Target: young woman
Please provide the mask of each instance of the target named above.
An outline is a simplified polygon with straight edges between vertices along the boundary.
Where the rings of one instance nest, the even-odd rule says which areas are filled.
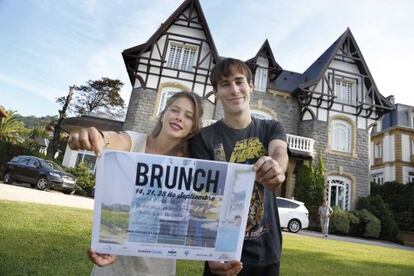
[[[70,135],[69,142],[71,149],[82,149],[94,151],[99,156],[104,148],[129,151],[178,156],[188,156],[189,152],[188,145],[188,139],[194,136],[199,132],[202,113],[201,98],[194,93],[188,92],[178,92],[171,97],[167,102],[165,109],[160,114],[158,120],[151,134],[150,135],[129,131],[120,133],[112,132],[102,132],[93,127],[73,130]],[[97,253],[90,249],[88,249],[88,256],[92,262],[96,264],[93,268],[91,275],[175,275],[175,260],[166,259],[122,256],[116,257],[116,256]]]

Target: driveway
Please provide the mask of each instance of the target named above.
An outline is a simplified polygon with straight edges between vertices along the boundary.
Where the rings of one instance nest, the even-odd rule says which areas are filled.
[[[331,234],[326,238],[319,232],[312,231],[306,230],[302,230],[295,234],[289,232],[283,231],[283,235],[287,234],[290,235],[299,235],[308,236],[325,240],[327,239],[330,240],[335,240],[355,243],[371,245],[392,248],[406,250],[410,251],[414,251],[414,247],[405,245],[401,245],[396,243],[384,241],[374,240],[365,239],[346,236],[333,235]]]
[[[7,185],[0,181],[0,200],[7,200],[14,201],[29,202],[43,204],[56,205],[77,208],[87,209],[92,210],[94,206],[94,202],[93,199],[74,195],[67,195],[57,191],[42,191],[31,188],[30,189],[30,185],[23,184],[13,185]]]

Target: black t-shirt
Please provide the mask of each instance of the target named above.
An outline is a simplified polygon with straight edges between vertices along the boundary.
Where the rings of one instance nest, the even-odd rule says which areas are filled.
[[[263,120],[252,117],[252,122],[246,129],[233,129],[227,126],[221,121],[202,129],[198,135],[191,140],[191,153],[192,157],[196,158],[247,164],[254,164],[259,158],[268,154],[267,151],[270,141],[277,139],[286,141],[286,134],[284,128],[279,122],[272,120]],[[281,244],[281,234],[279,218],[276,202],[275,193],[265,188],[261,184],[255,183],[252,196],[246,229],[241,260],[245,265],[253,265],[262,266],[280,262]]]

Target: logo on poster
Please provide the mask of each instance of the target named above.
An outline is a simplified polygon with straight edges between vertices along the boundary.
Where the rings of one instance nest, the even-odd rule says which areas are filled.
[[[218,257],[220,260],[229,260],[230,259],[229,256],[225,255],[227,254],[223,254]]]
[[[169,255],[175,256],[177,252],[175,249],[171,249],[167,251]]]

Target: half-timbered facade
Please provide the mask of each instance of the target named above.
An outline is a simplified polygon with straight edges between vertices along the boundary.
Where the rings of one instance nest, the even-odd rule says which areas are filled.
[[[380,94],[370,73],[359,48],[350,30],[348,29],[304,72],[300,73],[284,70],[277,62],[268,41],[264,42],[254,57],[245,61],[253,71],[255,90],[251,99],[251,107],[252,115],[262,118],[277,119],[283,123],[288,133],[288,142],[291,155],[289,163],[288,178],[279,193],[288,197],[294,196],[295,165],[305,163],[311,164],[318,160],[317,156],[322,155],[327,169],[326,189],[327,197],[331,206],[337,205],[344,209],[352,209],[358,197],[369,195],[369,129],[376,120],[393,108],[393,104]],[[203,119],[205,124],[221,118],[223,114],[221,104],[216,102],[208,78],[211,70],[220,58],[201,7],[198,0],[186,0],[176,10],[145,43],[123,51],[123,57],[133,88],[124,125],[124,129],[148,132],[154,124],[158,113],[163,108],[168,97],[180,90],[191,91],[205,98],[205,114]]]

